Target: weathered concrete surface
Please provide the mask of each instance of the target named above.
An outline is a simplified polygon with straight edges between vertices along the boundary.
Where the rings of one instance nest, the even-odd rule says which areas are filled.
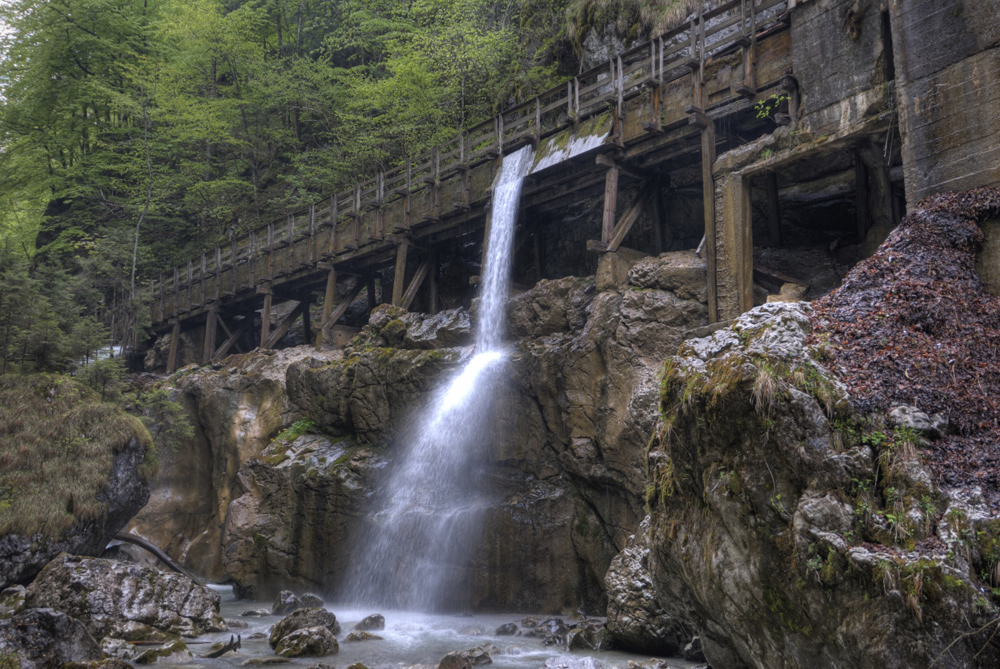
[[[976,0],[892,0],[890,13],[894,46],[908,209],[912,209],[921,198],[937,192],[966,190],[979,186],[1000,183],[1000,97],[1000,17],[995,3]]]

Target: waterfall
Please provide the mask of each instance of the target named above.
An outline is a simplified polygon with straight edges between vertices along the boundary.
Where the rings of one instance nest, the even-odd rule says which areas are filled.
[[[513,238],[522,183],[535,157],[529,146],[505,157],[493,187],[493,202],[482,275],[474,354],[465,366],[435,392],[429,404],[399,440],[400,451],[373,500],[373,510],[351,554],[352,568],[344,599],[360,604],[426,611],[465,607],[472,570],[470,564],[479,553],[482,522],[491,502],[487,467],[491,434],[490,423],[496,378],[506,354],[502,347],[505,303],[508,291]]]

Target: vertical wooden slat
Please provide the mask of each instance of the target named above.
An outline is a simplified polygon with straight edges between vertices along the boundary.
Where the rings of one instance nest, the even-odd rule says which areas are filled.
[[[615,165],[607,169],[606,176],[602,224],[602,242],[606,248],[612,237],[616,221],[616,213],[619,173],[619,167]]]
[[[308,229],[309,261],[311,265],[316,262],[316,252],[315,235],[316,231],[315,220],[315,205],[310,204],[308,214],[309,218],[308,223],[309,227]]]
[[[206,301],[206,289],[207,261],[207,257],[205,253],[201,253],[201,265],[199,285],[199,301],[200,305],[204,305]]]
[[[403,296],[407,254],[409,245],[405,240],[397,246],[394,279],[393,283],[392,306],[401,306]]]
[[[329,253],[331,257],[335,255],[337,250],[337,224],[339,215],[337,195],[335,194],[331,196],[331,209],[330,230]]]
[[[708,126],[702,129],[701,140],[702,174],[704,214],[704,226],[705,230],[709,322],[714,323],[718,321],[717,272],[717,250],[715,188],[712,166],[715,158],[715,137],[714,122],[709,122]]]
[[[171,337],[166,368],[166,374],[172,374],[176,369],[176,365],[179,341],[181,328],[179,320],[174,319],[172,324]]]
[[[215,272],[213,292],[213,299],[217,302],[220,298],[221,291],[222,261],[222,256],[221,247],[217,246],[215,250]]]
[[[333,309],[333,304],[336,292],[336,281],[337,279],[335,267],[331,267],[328,272],[324,295],[324,298],[321,310],[321,328],[317,334],[316,343],[317,348],[321,347],[329,339],[327,329],[322,326],[326,324],[329,319]]]

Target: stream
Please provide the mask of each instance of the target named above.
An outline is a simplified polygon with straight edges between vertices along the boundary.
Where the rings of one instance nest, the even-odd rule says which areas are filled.
[[[416,665],[424,665],[433,669],[448,652],[466,650],[490,643],[500,648],[500,652],[491,654],[493,669],[608,669],[647,666],[687,668],[697,666],[680,658],[654,658],[617,651],[567,651],[563,648],[543,645],[542,639],[522,636],[497,636],[493,633],[501,624],[515,622],[520,630],[525,614],[482,614],[468,615],[436,614],[383,610],[359,609],[328,604],[326,608],[335,614],[342,628],[339,653],[330,656],[293,658],[282,665],[308,667],[323,664],[344,668],[360,662],[370,669],[394,669]],[[277,658],[268,644],[267,636],[271,628],[283,616],[241,617],[244,610],[271,609],[271,602],[253,602],[235,599],[229,587],[212,586],[222,594],[221,614],[228,620],[246,621],[248,627],[199,637],[189,648],[196,657],[185,659],[166,658],[159,661],[158,666],[189,667],[237,667],[256,659]],[[375,611],[383,614],[386,621],[385,629],[371,632],[384,639],[352,642],[343,640],[356,623]],[[208,654],[212,643],[229,640],[230,635],[242,635],[242,648],[216,659],[206,659],[196,656]],[[554,616],[532,615],[538,622]],[[261,638],[249,638],[256,633],[262,634]],[[573,621],[570,617],[562,617],[568,623]]]

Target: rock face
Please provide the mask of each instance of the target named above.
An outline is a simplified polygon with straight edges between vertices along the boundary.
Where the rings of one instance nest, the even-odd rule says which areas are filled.
[[[613,560],[605,578],[608,599],[607,626],[616,647],[640,653],[667,656],[678,656],[692,638],[693,632],[685,623],[667,614],[657,601],[649,568],[650,549],[648,545],[649,519],[648,515],[626,546]]]
[[[241,596],[271,598],[282,589],[336,591],[348,572],[350,536],[366,521],[365,501],[395,453],[395,438],[445,376],[465,363],[475,316],[459,309],[428,316],[383,305],[344,351],[319,354],[306,348],[233,357],[222,367],[187,370],[175,383],[199,433],[189,449],[164,462],[153,500],[133,526],[146,537],[166,543],[176,535],[191,538],[167,544],[168,553],[209,576],[232,578]],[[676,253],[645,261],[646,273],[633,284],[598,293],[592,278],[543,281],[508,303],[508,322],[516,351],[501,382],[494,452],[497,503],[488,516],[483,549],[473,554],[463,576],[475,592],[468,606],[556,611],[581,607],[604,612],[604,573],[645,513],[641,503],[645,480],[644,449],[657,423],[657,371],[663,359],[674,352],[688,331],[705,324],[708,310],[697,294],[689,300],[661,287],[688,285],[679,278],[670,284],[669,274],[692,271]],[[275,435],[294,423],[305,428]],[[677,267],[657,271],[657,262]]]
[[[101,648],[82,623],[63,613],[48,608],[26,610],[8,619],[0,619],[0,665],[27,669],[48,669],[52,667],[59,667],[68,662],[101,661],[104,656]],[[6,663],[10,654],[16,654],[13,664]]]
[[[952,522],[935,525],[934,511],[942,501],[917,453],[877,424],[855,415],[843,386],[812,357],[821,355],[806,344],[811,327],[806,305],[777,303],[760,306],[709,338],[689,341],[665,365],[661,408],[667,418],[649,455],[649,568],[658,602],[667,613],[693,622],[707,659],[715,668],[841,666],[870,668],[997,666],[1000,648],[983,630],[991,629],[998,610],[973,583],[979,546],[949,551],[959,537]],[[959,527],[974,526],[972,518],[984,516],[967,496],[946,501],[945,518],[959,518]]]
[[[475,552],[464,576],[476,592],[466,606],[556,610],[581,606],[602,611],[605,570],[642,516],[641,495],[645,485],[642,452],[656,422],[656,368],[683,341],[684,331],[705,324],[705,305],[660,289],[634,286],[598,294],[591,279],[544,281],[508,302],[508,322],[518,350],[501,383],[494,450],[498,501],[489,515],[483,537],[492,537],[486,550]],[[338,361],[303,361],[288,368],[288,395],[304,415],[331,433],[350,435],[323,462],[311,465],[299,455],[278,464],[249,461],[240,473],[244,493],[230,509],[225,554],[241,557],[227,561],[227,569],[241,587],[261,593],[292,580],[296,587],[321,583],[335,589],[347,563],[344,550],[330,550],[324,565],[313,565],[308,581],[302,582],[304,554],[282,538],[284,524],[319,537],[318,524],[334,524],[329,536],[341,539],[352,524],[365,521],[360,502],[393,451],[393,441],[409,414],[420,408],[443,377],[466,362],[470,351],[458,348],[428,349],[414,345],[413,331],[427,326],[401,310],[382,306]],[[260,525],[246,518],[273,518],[255,543],[246,528]],[[309,502],[323,488],[325,503]],[[358,447],[354,439],[384,448]],[[305,451],[293,444],[286,453]],[[674,261],[670,253],[661,262]]]
[[[167,634],[191,636],[209,632],[227,631],[227,627],[219,612],[220,595],[179,574],[162,572],[140,565],[93,558],[74,557],[64,554],[45,567],[28,589],[25,603],[26,607],[55,609],[83,622],[91,634],[98,639],[109,636],[130,640],[158,639]]]
[[[196,435],[175,450],[159,454],[161,465],[149,502],[131,524],[131,529],[168,552],[180,564],[210,579],[222,579],[225,575],[222,565],[222,527],[230,502],[236,498],[237,474],[242,463],[260,454],[277,431],[292,422],[286,395],[284,379],[287,366],[307,355],[322,357],[338,353],[319,353],[309,349],[287,349],[272,353],[230,356],[218,370],[208,367],[184,369],[174,376],[174,399],[182,404],[192,419]]]

